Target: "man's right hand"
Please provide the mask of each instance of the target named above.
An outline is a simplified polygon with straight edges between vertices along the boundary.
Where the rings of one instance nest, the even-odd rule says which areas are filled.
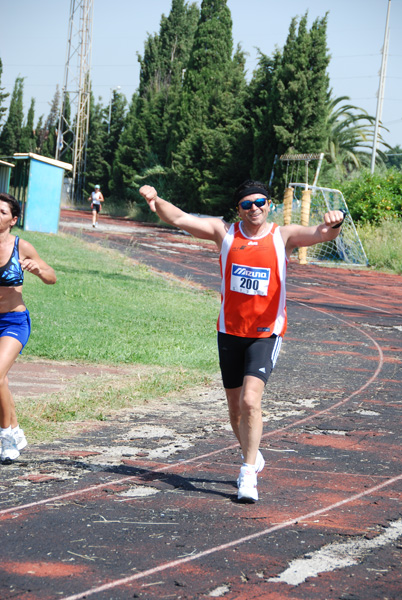
[[[147,202],[152,212],[156,212],[156,207],[155,202],[157,198],[157,193],[154,187],[147,185],[140,187],[139,193],[144,197],[144,198]]]

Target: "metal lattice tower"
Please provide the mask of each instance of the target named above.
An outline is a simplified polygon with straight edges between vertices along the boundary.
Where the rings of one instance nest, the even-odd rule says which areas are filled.
[[[58,130],[58,136],[56,152],[56,159],[60,159],[70,151],[72,155],[71,160],[73,167],[73,182],[72,197],[74,201],[81,201],[83,196],[89,126],[90,102],[90,73],[92,46],[93,0],[71,0],[66,61]]]

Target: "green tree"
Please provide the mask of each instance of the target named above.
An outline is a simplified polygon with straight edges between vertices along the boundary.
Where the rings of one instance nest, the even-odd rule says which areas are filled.
[[[51,158],[55,158],[57,138],[57,131],[59,119],[60,103],[60,94],[59,87],[56,85],[56,90],[51,103],[49,113],[41,129],[38,133],[39,145],[38,150],[41,155]]]
[[[244,56],[239,47],[233,57],[232,24],[230,11],[225,0],[202,0],[201,14],[184,80],[179,119],[176,128],[177,133],[176,148],[173,154],[172,166],[176,177],[176,187],[180,204],[187,210],[203,213],[227,215],[230,210],[232,193],[249,169],[242,159],[241,149],[244,156],[244,141],[246,137],[245,110],[246,85],[244,71]]]
[[[402,170],[402,148],[398,145],[394,146],[396,147],[391,148],[384,153],[385,163],[388,169],[393,167],[399,170]]]
[[[328,134],[328,114],[329,80],[327,70],[330,59],[326,43],[327,15],[321,19],[316,19],[308,31],[306,14],[299,19],[294,17],[291,22],[286,42],[282,51],[276,51],[271,59],[262,55],[250,86],[250,100],[254,137],[255,159],[252,164],[255,178],[267,179],[276,158],[285,153],[318,153],[324,150]],[[284,166],[277,162],[275,170],[274,188],[277,193],[281,193],[285,184]],[[261,158],[255,153],[262,150]]]
[[[322,179],[326,185],[331,178],[341,180],[362,168],[370,166],[375,117],[368,114],[365,110],[348,103],[350,98],[346,96],[335,98],[330,98],[328,105],[329,112],[328,117],[329,132],[325,149],[325,162]],[[379,150],[377,160],[382,163],[384,158],[383,152]],[[380,145],[386,145],[380,133],[379,137]]]
[[[277,50],[272,58],[260,53],[258,66],[254,73],[248,89],[248,96],[246,101],[247,111],[250,123],[249,130],[251,134],[251,143],[252,148],[251,159],[251,170],[252,178],[263,181],[268,181],[272,169],[275,155],[277,151],[274,125],[272,99],[273,83],[273,79],[281,60],[281,53]]]
[[[97,183],[103,187],[104,183],[107,178],[108,166],[105,160],[104,154],[105,150],[105,143],[107,135],[107,121],[105,117],[108,108],[105,109],[101,102],[96,103],[91,92],[88,142],[86,160],[85,184],[84,199],[93,191],[93,188]]]
[[[165,185],[170,164],[171,141],[177,120],[176,116],[180,100],[182,85],[182,73],[186,69],[199,14],[198,9],[195,4],[188,5],[184,0],[173,0],[169,17],[162,16],[159,34],[149,35],[145,43],[144,56],[138,56],[141,65],[139,89],[132,99],[118,148],[116,152],[113,170],[113,192],[116,197],[133,199],[138,197],[134,190],[135,181],[146,181],[149,170],[153,173],[156,166],[164,175],[162,181]],[[161,193],[165,193],[162,185]]]
[[[25,152],[27,153],[36,151],[36,137],[34,129],[34,121],[35,103],[35,99],[32,97],[30,107],[28,112],[26,124],[22,128],[20,144],[20,152]]]
[[[0,87],[0,124],[5,115],[7,111],[7,110],[3,105],[3,104],[5,100],[9,95],[9,93],[4,93],[4,88]],[[3,67],[1,59],[0,60],[0,84],[2,75]]]
[[[65,93],[63,100],[64,104],[62,108],[63,114],[63,118],[61,122],[61,138],[59,142],[60,144],[62,142],[60,158],[63,161],[67,163],[72,164],[73,160],[73,145],[74,135],[72,130],[74,126],[71,122],[71,106],[69,93]],[[58,130],[55,132],[58,140]],[[58,120],[57,129],[59,126],[59,122]]]
[[[19,151],[19,146],[22,132],[23,114],[23,87],[24,79],[21,77],[17,77],[11,97],[10,105],[7,119],[0,135],[0,153],[7,156],[11,157],[14,153]]]
[[[115,157],[121,136],[125,123],[125,115],[127,102],[125,96],[114,89],[110,102],[110,112],[108,112],[107,131],[107,135],[105,135],[105,141],[103,153],[103,159],[104,171],[100,180],[104,196],[109,196],[110,192],[113,187],[113,169]]]

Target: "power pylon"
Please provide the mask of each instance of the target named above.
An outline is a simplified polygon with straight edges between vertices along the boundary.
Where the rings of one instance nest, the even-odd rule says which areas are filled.
[[[71,152],[72,174],[73,182],[72,197],[74,201],[81,202],[84,190],[86,161],[89,126],[90,100],[90,74],[92,47],[93,0],[71,0],[70,9],[67,50],[58,129],[58,137],[55,159],[61,159],[69,151]]]

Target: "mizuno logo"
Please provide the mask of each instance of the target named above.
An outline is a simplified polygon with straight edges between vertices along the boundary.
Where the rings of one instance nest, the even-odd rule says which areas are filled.
[[[251,269],[243,266],[233,265],[233,274],[237,276],[241,276],[253,278],[258,279],[269,279],[269,271],[266,269]]]

